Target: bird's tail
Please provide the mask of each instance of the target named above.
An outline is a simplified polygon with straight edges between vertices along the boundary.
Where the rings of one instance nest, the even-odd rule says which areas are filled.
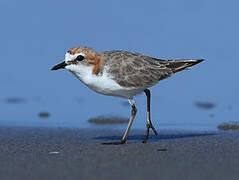
[[[205,60],[203,59],[193,59],[195,60],[189,59],[185,59],[181,60],[167,60],[167,65],[165,66],[169,68],[174,72],[172,73],[176,73],[183,70],[195,65]]]

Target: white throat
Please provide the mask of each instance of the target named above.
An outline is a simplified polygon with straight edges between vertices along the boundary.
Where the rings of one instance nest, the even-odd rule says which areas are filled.
[[[71,72],[80,80],[91,89],[97,92],[102,93],[104,92],[102,91],[107,91],[107,89],[112,89],[112,85],[117,87],[114,88],[119,88],[120,86],[114,81],[113,80],[105,70],[102,75],[96,75],[92,73],[93,71],[93,66],[87,66],[80,64],[76,65],[72,64],[74,65],[70,65],[66,66],[66,70],[67,69]]]

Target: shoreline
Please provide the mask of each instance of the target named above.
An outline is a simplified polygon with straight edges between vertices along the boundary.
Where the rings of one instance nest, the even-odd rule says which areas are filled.
[[[145,131],[137,130],[132,130],[129,136],[127,143],[123,145],[102,145],[101,142],[120,140],[123,134],[122,130],[96,129],[62,128],[28,127],[0,127],[0,160],[1,164],[0,173],[0,179],[58,179],[117,179],[175,179],[237,179],[239,172],[239,131],[209,131],[205,132],[183,131],[159,131],[159,136],[155,137],[151,131],[147,145],[142,143]]]

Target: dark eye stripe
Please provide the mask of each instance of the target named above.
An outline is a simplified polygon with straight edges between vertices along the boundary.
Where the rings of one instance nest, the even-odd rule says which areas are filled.
[[[78,56],[77,56],[75,60],[77,61],[81,61],[84,60],[84,56],[80,55]]]

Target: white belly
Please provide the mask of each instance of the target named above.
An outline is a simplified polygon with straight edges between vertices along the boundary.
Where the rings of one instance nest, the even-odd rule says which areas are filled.
[[[131,99],[137,94],[142,92],[146,87],[138,88],[128,88],[120,86],[119,84],[115,82],[107,72],[104,72],[103,75],[99,76],[92,74],[92,67],[85,67],[85,66],[81,68],[77,68],[78,70],[77,72],[70,69],[69,70],[80,80],[87,86],[94,91],[105,95],[122,97],[123,98]]]

